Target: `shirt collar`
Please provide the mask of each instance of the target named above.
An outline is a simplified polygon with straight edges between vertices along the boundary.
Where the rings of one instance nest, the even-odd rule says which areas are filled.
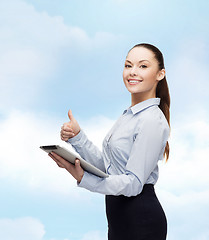
[[[143,101],[137,104],[132,107],[129,107],[126,111],[125,109],[124,113],[128,111],[129,109],[131,110],[133,114],[135,114],[151,106],[155,105],[159,105],[160,103],[160,98],[150,98],[148,99]]]

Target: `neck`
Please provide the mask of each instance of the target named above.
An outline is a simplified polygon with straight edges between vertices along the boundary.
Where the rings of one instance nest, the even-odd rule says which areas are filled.
[[[155,93],[153,94],[148,94],[148,95],[145,93],[132,93],[131,96],[131,106],[133,106],[141,102],[151,98],[156,98],[156,94]]]

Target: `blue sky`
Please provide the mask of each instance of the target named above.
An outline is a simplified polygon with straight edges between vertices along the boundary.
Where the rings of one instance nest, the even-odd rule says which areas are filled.
[[[167,78],[171,96],[171,117],[170,158],[168,164],[160,163],[160,177],[156,187],[157,194],[167,214],[169,225],[168,240],[204,240],[209,239],[208,222],[209,197],[208,156],[209,115],[207,110],[209,101],[208,60],[209,26],[208,11],[209,3],[203,0],[197,1],[172,1],[109,0],[105,1],[87,0],[52,0],[1,0],[0,5],[0,53],[0,142],[1,146],[0,167],[0,238],[6,240],[105,240],[107,230],[104,207],[104,196],[77,188],[75,181],[63,170],[58,168],[47,156],[38,149],[41,144],[60,143],[59,136],[60,126],[68,120],[67,113],[69,107],[91,140],[100,148],[104,136],[121,113],[130,103],[130,96],[123,85],[122,74],[124,60],[129,49],[134,45],[141,42],[149,42],[160,48],[164,54]]]

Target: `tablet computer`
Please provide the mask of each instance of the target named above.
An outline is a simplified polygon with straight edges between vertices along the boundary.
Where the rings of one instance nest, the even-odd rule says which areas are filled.
[[[40,146],[41,149],[48,153],[53,152],[57,153],[58,155],[62,157],[66,160],[73,164],[75,164],[75,160],[77,157],[80,161],[81,167],[86,171],[100,177],[108,177],[109,175],[105,173],[96,167],[89,163],[85,160],[83,159],[79,156],[67,149],[58,145],[47,145],[45,146]]]

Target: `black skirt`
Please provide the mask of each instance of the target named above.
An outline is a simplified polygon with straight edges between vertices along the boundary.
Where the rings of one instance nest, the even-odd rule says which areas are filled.
[[[106,195],[105,199],[106,205],[106,212],[108,224],[108,240],[165,240],[167,233],[167,222],[166,217],[161,205],[156,196],[153,184],[144,184],[143,190],[140,194],[136,196],[128,197],[122,195],[118,196]]]

